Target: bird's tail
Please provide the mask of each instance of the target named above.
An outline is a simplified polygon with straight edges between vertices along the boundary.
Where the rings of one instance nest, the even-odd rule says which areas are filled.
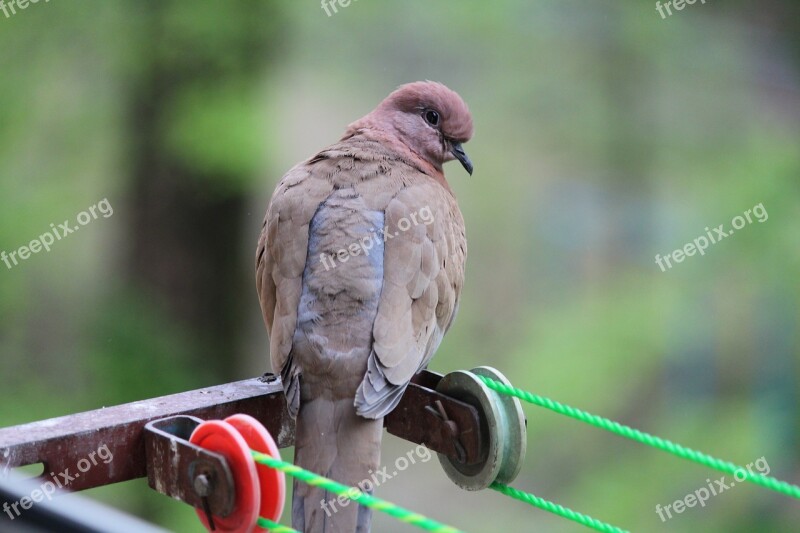
[[[351,399],[332,400],[323,396],[302,403],[297,417],[296,432],[295,464],[346,485],[360,488],[364,492],[371,493],[374,485],[370,482],[379,466],[383,419],[370,420],[357,416]],[[292,518],[293,527],[305,533],[366,533],[370,531],[371,511],[367,508],[322,489],[294,480]]]

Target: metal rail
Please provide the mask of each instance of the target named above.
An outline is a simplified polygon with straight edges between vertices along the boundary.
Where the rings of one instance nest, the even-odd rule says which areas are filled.
[[[42,463],[43,471],[38,481],[58,485],[71,491],[78,491],[149,476],[152,488],[196,506],[197,495],[190,476],[181,474],[182,468],[165,468],[170,460],[183,461],[177,452],[170,452],[169,446],[146,445],[147,423],[181,415],[192,416],[202,419],[222,419],[237,413],[249,414],[263,423],[281,448],[294,444],[294,422],[287,411],[280,377],[268,374],[259,378],[236,382],[0,429],[0,476],[11,468]],[[410,384],[397,408],[384,419],[389,433],[414,443],[420,444],[464,464],[476,464],[485,460],[487,435],[482,430],[477,408],[434,391],[442,375],[423,370]],[[228,506],[218,502],[214,506],[221,509]]]

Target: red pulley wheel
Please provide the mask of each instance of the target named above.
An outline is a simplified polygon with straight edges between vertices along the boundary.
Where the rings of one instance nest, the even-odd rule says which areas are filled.
[[[258,517],[261,494],[256,467],[245,439],[233,425],[217,419],[201,423],[193,432],[189,441],[203,448],[224,455],[233,476],[235,491],[235,502],[233,511],[227,518],[213,516],[216,531],[238,533],[250,533],[255,529]],[[210,525],[203,509],[195,509],[206,529],[210,530]]]
[[[282,472],[264,465],[256,464],[256,468],[261,491],[261,495],[259,516],[267,518],[279,523],[284,506],[286,494],[286,485],[285,476]],[[242,436],[250,448],[280,460],[279,449],[273,438],[262,424],[253,417],[243,414],[236,414],[224,420],[234,427]]]

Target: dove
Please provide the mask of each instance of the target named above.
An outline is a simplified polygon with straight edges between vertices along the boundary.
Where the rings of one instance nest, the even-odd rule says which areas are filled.
[[[473,136],[471,112],[458,94],[441,83],[426,81],[401,85],[368,114],[349,125],[341,139],[289,170],[278,183],[268,206],[256,252],[257,291],[269,339],[272,370],[281,375],[289,413],[296,420],[295,465],[371,494],[381,480],[380,458],[383,418],[395,408],[413,376],[428,365],[455,317],[463,284],[467,250],[464,220],[442,169],[445,162],[458,160],[471,176],[474,167],[462,146]],[[292,527],[305,532],[370,532],[371,510],[295,480],[292,504]]]

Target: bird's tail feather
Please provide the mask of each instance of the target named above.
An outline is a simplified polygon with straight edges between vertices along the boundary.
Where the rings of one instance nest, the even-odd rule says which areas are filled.
[[[367,482],[379,468],[383,419],[370,420],[357,416],[352,399],[332,400],[328,398],[319,397],[303,403],[297,417],[295,459],[297,465],[346,485],[360,488],[365,492],[371,492],[372,484]],[[294,528],[305,533],[366,533],[370,532],[371,514],[369,509],[349,500],[343,506],[336,495],[320,488],[295,480],[294,484],[292,508],[292,523]]]

